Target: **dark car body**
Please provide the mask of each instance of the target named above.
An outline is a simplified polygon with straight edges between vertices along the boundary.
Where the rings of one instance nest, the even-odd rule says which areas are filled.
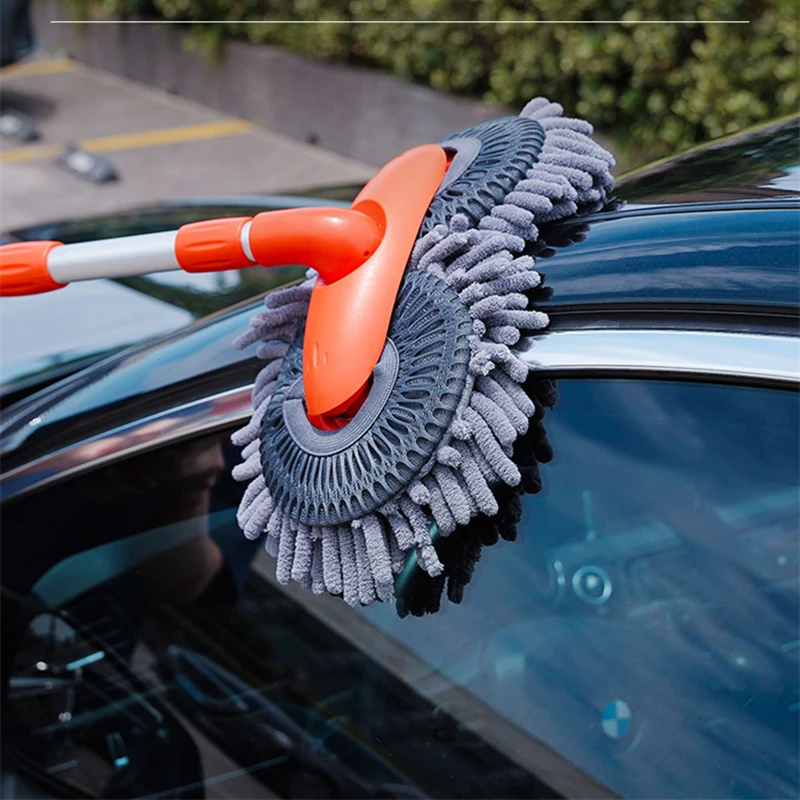
[[[503,494],[498,519],[481,518],[438,543],[446,574],[429,580],[410,562],[397,584],[398,604],[358,609],[275,580],[272,560],[239,533],[234,514],[243,489],[229,477],[238,455],[228,435],[250,415],[250,389],[259,367],[251,348],[235,352],[230,345],[262,301],[249,299],[167,335],[105,358],[6,409],[0,429],[2,515],[4,766],[42,792],[113,797],[335,796],[392,797],[792,797],[798,794],[800,690],[798,359],[800,173],[797,118],[730,138],[626,177],[605,210],[545,227],[533,253],[546,282],[534,299],[552,318],[549,330],[531,342],[529,390],[549,408],[515,450],[524,483]]]

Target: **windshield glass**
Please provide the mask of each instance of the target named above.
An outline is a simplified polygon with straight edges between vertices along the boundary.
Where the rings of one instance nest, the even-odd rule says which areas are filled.
[[[800,178],[797,142],[800,131],[800,115],[754,129],[745,131],[688,151],[676,157],[655,163],[622,177],[617,188],[620,197],[631,202],[646,204],[655,203],[735,201],[771,198],[778,200],[796,200],[800,194]]]

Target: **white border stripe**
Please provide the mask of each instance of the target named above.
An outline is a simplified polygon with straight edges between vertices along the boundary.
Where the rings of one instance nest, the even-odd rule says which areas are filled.
[[[370,25],[489,25],[495,24],[512,25],[629,25],[750,25],[750,20],[701,20],[697,19],[683,20],[81,20],[74,20],[50,20],[50,24],[115,25],[214,25],[218,24],[231,25],[325,25],[329,24]]]

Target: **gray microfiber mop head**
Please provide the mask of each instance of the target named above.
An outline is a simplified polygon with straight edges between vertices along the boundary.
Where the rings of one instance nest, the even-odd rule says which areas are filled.
[[[478,218],[469,205],[456,205],[451,216],[440,209],[413,249],[370,397],[349,425],[332,435],[315,431],[302,413],[301,351],[303,328],[315,277],[267,295],[264,310],[252,318],[250,328],[234,342],[239,349],[258,343],[257,356],[266,362],[253,387],[254,415],[232,438],[242,449],[243,462],[233,469],[235,479],[248,482],[237,517],[248,539],[266,535],[265,550],[277,559],[277,580],[285,584],[293,580],[315,593],[340,595],[351,605],[394,600],[394,580],[413,548],[421,568],[432,577],[444,570],[430,537],[433,523],[441,536],[448,536],[479,514],[497,515],[496,487],[518,485],[522,476],[512,457],[513,442],[527,431],[535,406],[522,387],[530,369],[521,356],[525,333],[545,328],[548,316],[530,308],[527,294],[542,282],[524,246],[538,239],[537,226],[601,206],[612,188],[613,156],[592,140],[590,123],[564,117],[561,106],[537,97],[519,115],[536,123],[541,147],[515,182],[512,169],[493,181],[491,190],[474,192],[486,212]]]

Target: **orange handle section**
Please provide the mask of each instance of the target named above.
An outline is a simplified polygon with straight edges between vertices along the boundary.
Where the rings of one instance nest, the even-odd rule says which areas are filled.
[[[337,279],[328,279],[321,270],[311,298],[306,326],[303,355],[304,388],[309,418],[328,414],[359,395],[382,354],[397,295],[408,260],[426,211],[443,178],[448,166],[445,151],[437,145],[424,145],[403,153],[388,164],[367,184],[355,200],[351,210],[372,218],[378,226],[385,227],[383,238],[372,256],[357,269]]]
[[[242,228],[253,219],[249,217],[238,217],[209,220],[183,225],[177,231],[175,242],[175,255],[179,265],[185,271],[193,273],[214,272],[254,266],[254,262],[249,259],[243,249],[241,242]]]
[[[281,210],[259,213],[253,220],[250,232],[250,244],[254,258],[263,267],[296,263],[315,269],[327,282],[333,282],[353,271],[375,252],[383,238],[384,226],[380,220],[357,210],[321,207]]]
[[[58,284],[52,279],[47,268],[47,256],[54,247],[62,246],[62,242],[50,241],[33,241],[3,245],[0,249],[0,296],[19,296],[43,293],[62,288],[67,284]]]

